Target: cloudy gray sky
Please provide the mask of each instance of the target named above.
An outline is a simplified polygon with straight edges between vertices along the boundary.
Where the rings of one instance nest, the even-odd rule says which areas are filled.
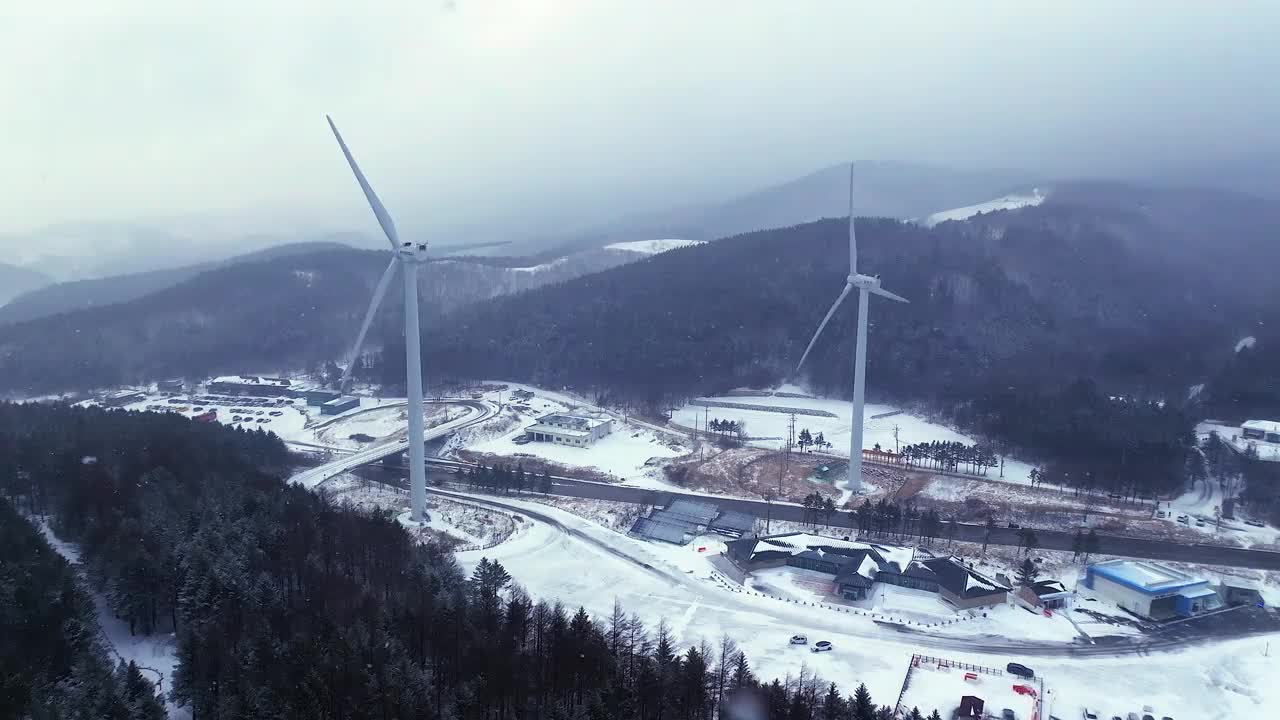
[[[1275,146],[1280,119],[1280,2],[822,2],[612,0],[475,0],[360,3],[319,0],[194,3],[147,0],[41,3],[0,2],[0,91],[5,99],[0,140],[0,233],[17,237],[52,224],[196,217],[234,218],[248,231],[287,227],[373,228],[322,117],[331,112],[400,224],[426,231],[486,224],[501,217],[563,218],[577,205],[584,219],[732,193],[792,177],[848,157],[1026,169],[1056,175],[1106,175],[1185,153],[1231,156]]]

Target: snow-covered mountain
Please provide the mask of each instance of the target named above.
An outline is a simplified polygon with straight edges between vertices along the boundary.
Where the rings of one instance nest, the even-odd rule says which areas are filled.
[[[1038,188],[1033,188],[1030,193],[1023,194],[1019,193],[1005,195],[1001,197],[981,203],[963,206],[931,214],[918,222],[929,228],[942,222],[956,220],[964,220],[983,213],[1007,210],[1012,210],[1024,207],[1041,205],[1048,196]]]

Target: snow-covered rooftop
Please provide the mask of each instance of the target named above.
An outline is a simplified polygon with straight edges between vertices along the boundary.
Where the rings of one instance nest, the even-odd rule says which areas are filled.
[[[1262,420],[1248,420],[1241,425],[1242,430],[1254,430],[1266,433],[1280,433],[1280,421]]]

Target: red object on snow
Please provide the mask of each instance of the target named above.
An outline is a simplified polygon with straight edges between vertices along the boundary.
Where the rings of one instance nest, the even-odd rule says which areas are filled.
[[[1023,695],[1027,695],[1035,698],[1037,694],[1035,690],[1029,686],[1023,685],[1013,685],[1012,688],[1016,693]]]
[[[978,679],[977,673],[971,672],[966,672],[963,679],[966,681],[972,681],[976,682]]]
[[[1052,617],[1053,615],[1052,611],[1047,608],[1043,610],[1043,613],[1045,617]]]
[[[698,552],[706,552],[707,550],[706,546],[705,545],[699,548],[698,547]]]

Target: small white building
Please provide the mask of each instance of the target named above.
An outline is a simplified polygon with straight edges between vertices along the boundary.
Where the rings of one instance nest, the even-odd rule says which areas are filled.
[[[543,417],[526,429],[526,437],[535,442],[546,442],[581,447],[586,447],[612,432],[612,419],[581,415],[559,414],[551,414]]]
[[[1276,444],[1280,444],[1280,421],[1258,420],[1248,420],[1241,425],[1241,436],[1246,440]]]

